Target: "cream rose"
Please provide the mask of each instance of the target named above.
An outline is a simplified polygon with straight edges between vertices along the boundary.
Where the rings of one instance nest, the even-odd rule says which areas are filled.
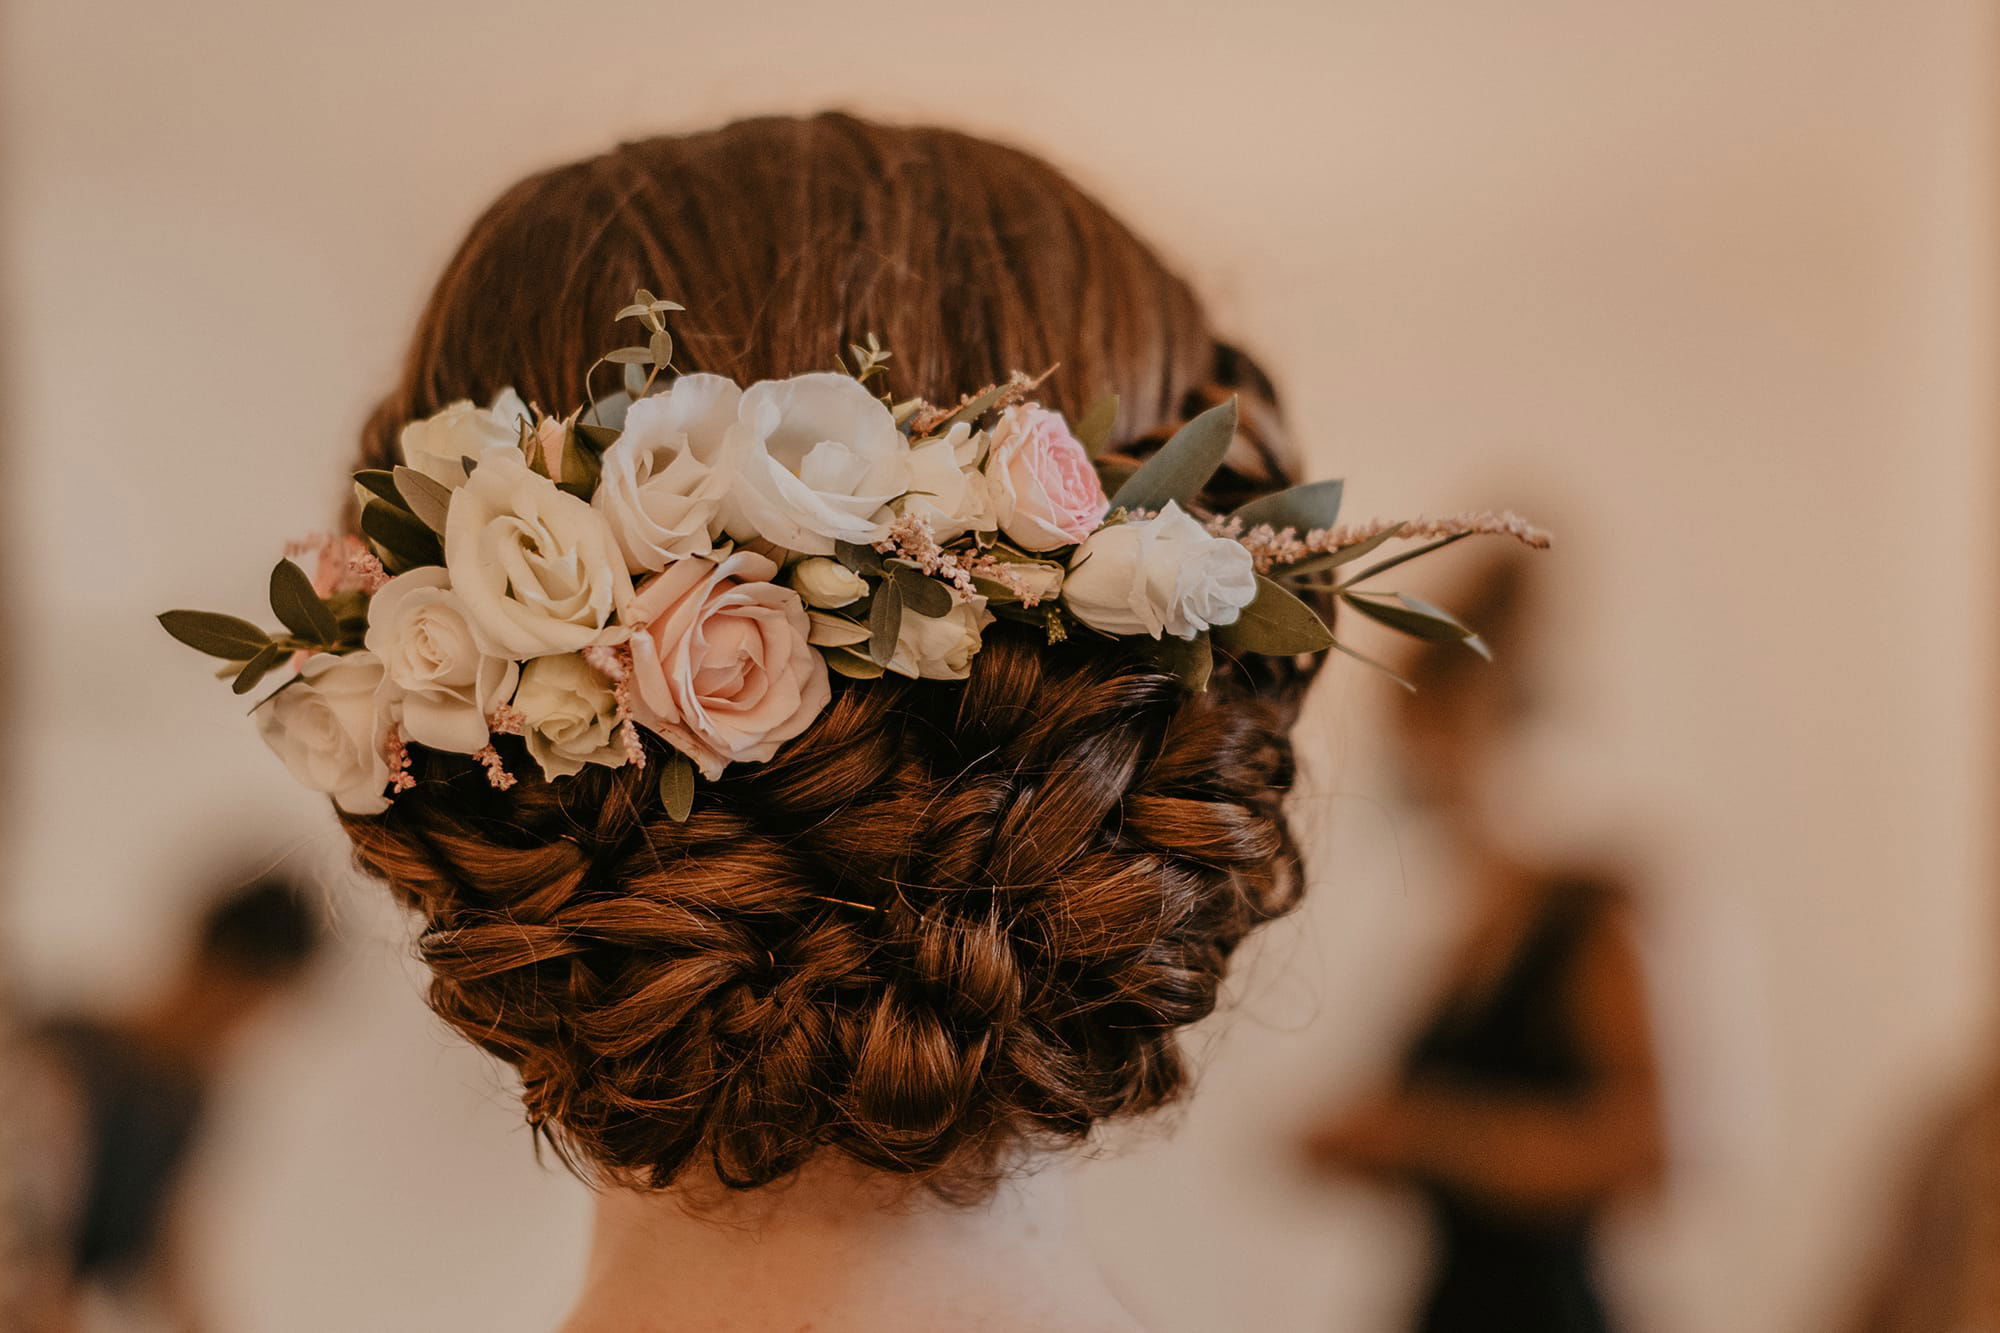
[[[449,580],[486,652],[515,659],[538,657],[621,640],[623,631],[612,623],[615,610],[631,597],[631,582],[609,527],[589,503],[560,490],[553,481],[532,472],[519,454],[488,453],[452,497],[443,541]]]
[[[868,594],[867,581],[837,561],[824,557],[810,557],[795,565],[790,572],[790,583],[809,606],[821,609],[835,609],[849,605]]]
[[[579,654],[563,654],[534,659],[523,670],[513,706],[522,714],[526,746],[548,780],[574,775],[589,762],[616,768],[628,760],[617,731],[619,725],[614,690]]]
[[[903,514],[927,519],[939,543],[949,542],[969,531],[993,531],[996,521],[988,484],[977,465],[987,440],[965,423],[958,423],[945,435],[910,449],[911,474],[908,492],[898,506]]]
[[[331,795],[340,809],[354,815],[376,815],[389,807],[385,789],[391,777],[384,751],[395,687],[387,682],[381,662],[370,652],[341,655],[321,653],[309,657],[299,670],[300,679],[277,693],[259,711],[259,731],[265,741],[302,786]]]
[[[735,420],[742,393],[732,381],[716,375],[692,374],[679,377],[668,392],[643,398],[629,408],[621,436],[603,454],[601,480],[591,502],[606,519],[631,572],[660,569],[673,559],[708,554],[719,531],[723,476],[714,470],[727,429]]]
[[[830,691],[824,659],[808,643],[810,623],[798,593],[773,583],[779,567],[761,554],[738,550],[719,559],[693,558],[676,562],[641,587],[631,603],[632,707],[635,718],[690,758],[707,778],[718,778],[729,762],[765,762],[785,742],[805,729],[829,701]]]
[[[1213,536],[1171,500],[1157,517],[1108,526],[1093,534],[1073,556],[1062,590],[1063,603],[1085,624],[1110,634],[1162,636],[1163,632],[1187,639],[1210,627],[1233,623],[1257,594],[1251,556],[1238,541]]]
[[[468,754],[483,748],[490,740],[489,717],[513,693],[520,671],[515,661],[483,652],[461,599],[450,588],[447,570],[429,565],[402,574],[384,584],[370,599],[365,643],[400,693],[402,727],[408,739],[435,749]]]
[[[456,401],[431,417],[404,426],[399,442],[404,464],[451,488],[461,486],[467,478],[462,459],[478,459],[490,448],[519,446],[520,422],[533,420],[528,408],[511,388],[501,390],[488,407],[482,409],[469,400]]]
[[[971,659],[980,650],[982,630],[996,618],[986,608],[987,600],[983,595],[954,593],[954,607],[942,617],[927,617],[906,609],[901,618],[898,641],[886,669],[914,678],[959,680],[969,675]]]
[[[1072,436],[1062,416],[1031,403],[1007,407],[992,432],[991,447],[985,468],[999,531],[1026,551],[1045,551],[1082,542],[1102,521],[1109,505],[1086,449]]]
[[[910,449],[887,408],[852,377],[831,372],[757,383],[744,391],[719,466],[728,479],[722,510],[724,530],[739,540],[758,538],[784,550],[807,555],[832,555],[836,540],[869,545],[885,532],[889,503],[910,488]]]

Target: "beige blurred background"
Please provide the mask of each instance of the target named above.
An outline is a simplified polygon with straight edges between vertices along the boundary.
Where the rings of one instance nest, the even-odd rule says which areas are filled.
[[[1279,377],[1319,473],[1350,476],[1353,515],[1512,504],[1559,528],[1546,647],[1555,704],[1519,763],[1519,820],[1564,845],[1639,849],[1678,1163],[1667,1195],[1620,1227],[1613,1280],[1643,1331],[1797,1333],[1829,1327],[1873,1242],[1904,1145],[1991,1032],[1996,925],[1992,841],[1996,470],[1994,466],[1996,13],[1973,0],[1081,3],[599,4],[10,0],[0,58],[9,582],[13,636],[5,967],[32,999],[106,1005],[145,989],[206,870],[246,844],[324,873],[341,955],[241,1067],[198,1175],[202,1279],[227,1330],[546,1330],[562,1307],[585,1243],[582,1190],[535,1159],[502,1075],[429,1019],[401,921],[344,864],[328,812],[292,786],[200,664],[151,625],[154,610],[192,603],[252,614],[281,543],[329,522],[356,427],[390,377],[424,291],[474,213],[524,171],[640,134],[823,105],[948,123],[1024,143],[1075,172],[1179,263]],[[1128,1135],[1080,1172],[1095,1231],[1121,1286],[1161,1330],[1386,1330],[1399,1325],[1419,1253],[1415,1215],[1363,1192],[1299,1183],[1288,1148],[1303,1114],[1386,1060],[1449,927],[1450,898],[1380,764],[1375,719],[1391,687],[1342,661],[1315,702],[1312,778],[1299,806],[1320,852],[1312,905],[1248,958],[1197,1098],[1170,1123]]]

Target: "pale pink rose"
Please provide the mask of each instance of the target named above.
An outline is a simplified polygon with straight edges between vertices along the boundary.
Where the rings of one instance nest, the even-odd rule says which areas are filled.
[[[802,732],[828,703],[830,691],[824,658],[807,643],[811,622],[797,592],[773,583],[779,566],[761,554],[739,550],[719,558],[691,557],[677,560],[638,590],[630,606],[633,699],[632,716],[690,758],[711,781],[730,763],[769,761],[781,744]]]
[[[985,469],[999,531],[1024,550],[1037,552],[1078,544],[1095,529],[1108,511],[1108,501],[1086,450],[1073,436],[1061,415],[1029,402],[1006,408],[991,433],[991,448]]]

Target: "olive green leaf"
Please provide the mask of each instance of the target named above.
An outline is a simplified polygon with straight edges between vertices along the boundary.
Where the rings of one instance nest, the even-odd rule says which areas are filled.
[[[1292,527],[1300,534],[1316,529],[1332,528],[1337,520],[1341,505],[1344,483],[1338,479],[1299,485],[1250,501],[1233,512],[1232,517],[1240,521],[1245,532],[1261,524],[1267,524],[1277,531]]]
[[[868,628],[848,619],[818,610],[810,610],[808,614],[809,624],[808,643],[820,647],[851,647],[868,642],[871,633]]]
[[[1341,588],[1350,588],[1397,566],[1443,548],[1473,534],[1467,533],[1454,533],[1399,553],[1392,557],[1376,563],[1346,579]]]
[[[1118,394],[1108,393],[1101,396],[1092,403],[1074,428],[1073,434],[1093,460],[1103,453],[1109,442],[1119,405]]]
[[[859,545],[836,539],[834,556],[849,570],[858,574],[884,576],[887,571],[884,556],[872,547]]]
[[[663,807],[670,818],[676,822],[685,822],[691,813],[695,792],[695,772],[691,759],[678,751],[670,751],[661,766],[659,789]]]
[[[1147,659],[1178,677],[1192,693],[1205,692],[1212,674],[1213,649],[1209,633],[1202,631],[1189,640],[1168,634],[1157,641],[1148,641],[1141,650]]]
[[[1490,650],[1474,631],[1443,610],[1407,594],[1396,594],[1396,602],[1379,601],[1370,595],[1347,592],[1341,594],[1342,601],[1363,615],[1399,632],[1430,642],[1461,642],[1483,657],[1491,658]]]
[[[651,347],[644,345],[634,345],[619,348],[605,354],[602,360],[621,365],[653,365],[656,359]]]
[[[369,494],[397,507],[407,507],[396,485],[391,471],[380,469],[364,469],[353,474],[353,479],[357,486]]]
[[[276,644],[268,644],[255,655],[236,675],[232,685],[232,692],[238,695],[246,694],[257,685],[269,671],[279,663],[286,655],[285,651]]]
[[[874,679],[884,675],[885,667],[851,648],[843,647],[833,647],[825,650],[823,654],[829,668],[839,674],[852,679]]]
[[[601,459],[598,451],[582,434],[582,428],[575,428],[567,436],[562,454],[560,488],[587,501],[594,493],[601,477]]]
[[[397,493],[406,509],[434,533],[443,534],[452,495],[451,490],[432,478],[407,466],[398,466],[393,470],[392,477]]]
[[[953,598],[945,585],[926,575],[918,568],[901,561],[889,562],[891,576],[905,606],[926,618],[939,618],[949,614],[954,604]]]
[[[236,662],[249,661],[272,643],[271,635],[250,622],[220,613],[191,610],[170,610],[157,616],[160,625],[175,639],[204,654]]]
[[[659,366],[670,365],[673,357],[674,345],[672,337],[663,327],[654,331],[648,341],[647,349],[650,355],[652,364]]]
[[[1214,634],[1217,642],[1237,651],[1279,656],[1316,652],[1331,646],[1334,639],[1329,628],[1314,609],[1273,579],[1256,575],[1257,595],[1232,624],[1215,626]]]
[[[870,619],[869,657],[876,663],[885,667],[893,656],[899,640],[903,608],[902,598],[897,582],[886,580],[877,586],[869,607]]]
[[[442,550],[436,535],[409,512],[379,500],[372,500],[363,508],[360,518],[361,532],[375,544],[386,565],[395,573],[417,567],[442,563]]]
[[[1233,398],[1204,412],[1185,424],[1110,497],[1113,508],[1159,510],[1172,500],[1184,506],[1190,505],[1221,463],[1236,431],[1238,403]]]
[[[1010,383],[1001,383],[989,387],[969,400],[943,420],[937,423],[930,433],[934,436],[943,434],[958,423],[973,421],[989,412],[1013,387]]]
[[[290,559],[282,559],[273,567],[269,582],[269,599],[273,611],[284,625],[301,640],[330,647],[338,643],[340,635],[339,625],[333,612],[319,596],[304,571]]]

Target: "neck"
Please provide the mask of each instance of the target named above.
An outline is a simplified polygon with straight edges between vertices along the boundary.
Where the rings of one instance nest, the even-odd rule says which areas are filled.
[[[561,1333],[672,1333],[696,1329],[725,1333],[810,1327],[818,1333],[901,1333],[920,1329],[1049,1330],[1065,1333],[1138,1333],[1139,1327],[1114,1299],[1072,1228],[1063,1173],[1053,1168],[1003,1184],[990,1201],[967,1208],[949,1204],[843,1159],[815,1162],[791,1181],[762,1190],[730,1195],[711,1185],[692,1203],[686,1191],[605,1190],[598,1195],[593,1244],[582,1295]]]

